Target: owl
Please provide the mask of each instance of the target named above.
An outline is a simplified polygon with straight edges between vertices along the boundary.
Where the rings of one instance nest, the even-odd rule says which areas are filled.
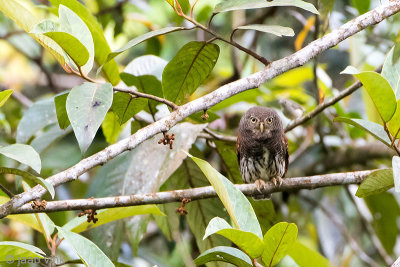
[[[288,168],[289,161],[288,142],[284,132],[282,121],[277,113],[273,109],[265,107],[252,107],[243,116],[240,121],[236,147],[238,161],[242,178],[245,183],[255,183],[259,191],[265,186],[265,182],[270,181],[275,185],[281,185]],[[270,194],[257,196],[254,198],[261,199],[270,198]]]

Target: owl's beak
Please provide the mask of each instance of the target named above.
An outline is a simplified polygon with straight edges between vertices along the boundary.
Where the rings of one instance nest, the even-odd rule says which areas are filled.
[[[262,134],[264,130],[264,125],[261,121],[260,126],[260,130]]]

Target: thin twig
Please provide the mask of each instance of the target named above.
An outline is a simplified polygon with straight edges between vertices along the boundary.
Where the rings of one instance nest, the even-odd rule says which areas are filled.
[[[166,99],[162,98],[152,95],[140,92],[127,88],[128,89],[118,88],[114,88],[114,91],[125,92],[123,93],[128,93],[137,97],[140,97],[149,99],[154,100],[158,102],[163,103],[172,108],[172,110],[176,110],[180,107],[174,103],[173,102]]]
[[[5,187],[0,183],[0,189],[10,197],[10,198],[14,197],[14,194],[11,192]]]

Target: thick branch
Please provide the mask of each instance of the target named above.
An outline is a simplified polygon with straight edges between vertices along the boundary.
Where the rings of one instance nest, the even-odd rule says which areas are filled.
[[[31,204],[26,204],[11,213],[15,214],[49,212],[73,210],[98,209],[118,207],[134,206],[150,204],[161,204],[173,202],[181,202],[183,198],[197,200],[216,197],[217,195],[212,186],[198,188],[160,192],[154,193],[123,196],[97,198],[91,199],[79,199],[47,202],[45,210],[33,209]],[[303,189],[313,189],[323,187],[340,185],[357,184],[361,183],[373,170],[329,174],[306,177],[286,178],[280,187],[275,187],[272,183],[268,183],[265,189],[259,192],[255,184],[245,184],[235,186],[247,196],[252,196],[283,191],[289,191]]]
[[[167,116],[138,131],[130,137],[122,140],[89,157],[82,160],[77,164],[66,170],[49,177],[47,181],[54,186],[74,180],[79,176],[96,166],[103,164],[125,151],[132,149],[147,139],[163,131],[167,131],[180,121],[192,114],[198,111],[207,109],[232,96],[247,90],[259,87],[260,85],[286,71],[303,65],[315,56],[336,45],[345,39],[359,32],[367,27],[378,23],[390,16],[396,13],[400,10],[400,2],[394,1],[376,8],[354,19],[321,38],[314,41],[302,49],[295,53],[282,59],[275,61],[270,64],[263,70],[229,84],[225,85],[214,91],[204,96],[194,100],[180,107]],[[28,202],[41,197],[46,191],[42,186],[38,185],[28,191],[15,196],[8,202],[0,206],[0,218],[3,218],[24,204]]]

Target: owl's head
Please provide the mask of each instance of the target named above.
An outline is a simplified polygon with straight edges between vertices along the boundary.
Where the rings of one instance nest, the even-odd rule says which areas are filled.
[[[241,135],[245,134],[255,139],[266,139],[270,138],[275,135],[284,131],[282,122],[279,116],[273,109],[265,107],[253,107],[248,110],[243,116],[240,121],[239,127],[239,131]]]

